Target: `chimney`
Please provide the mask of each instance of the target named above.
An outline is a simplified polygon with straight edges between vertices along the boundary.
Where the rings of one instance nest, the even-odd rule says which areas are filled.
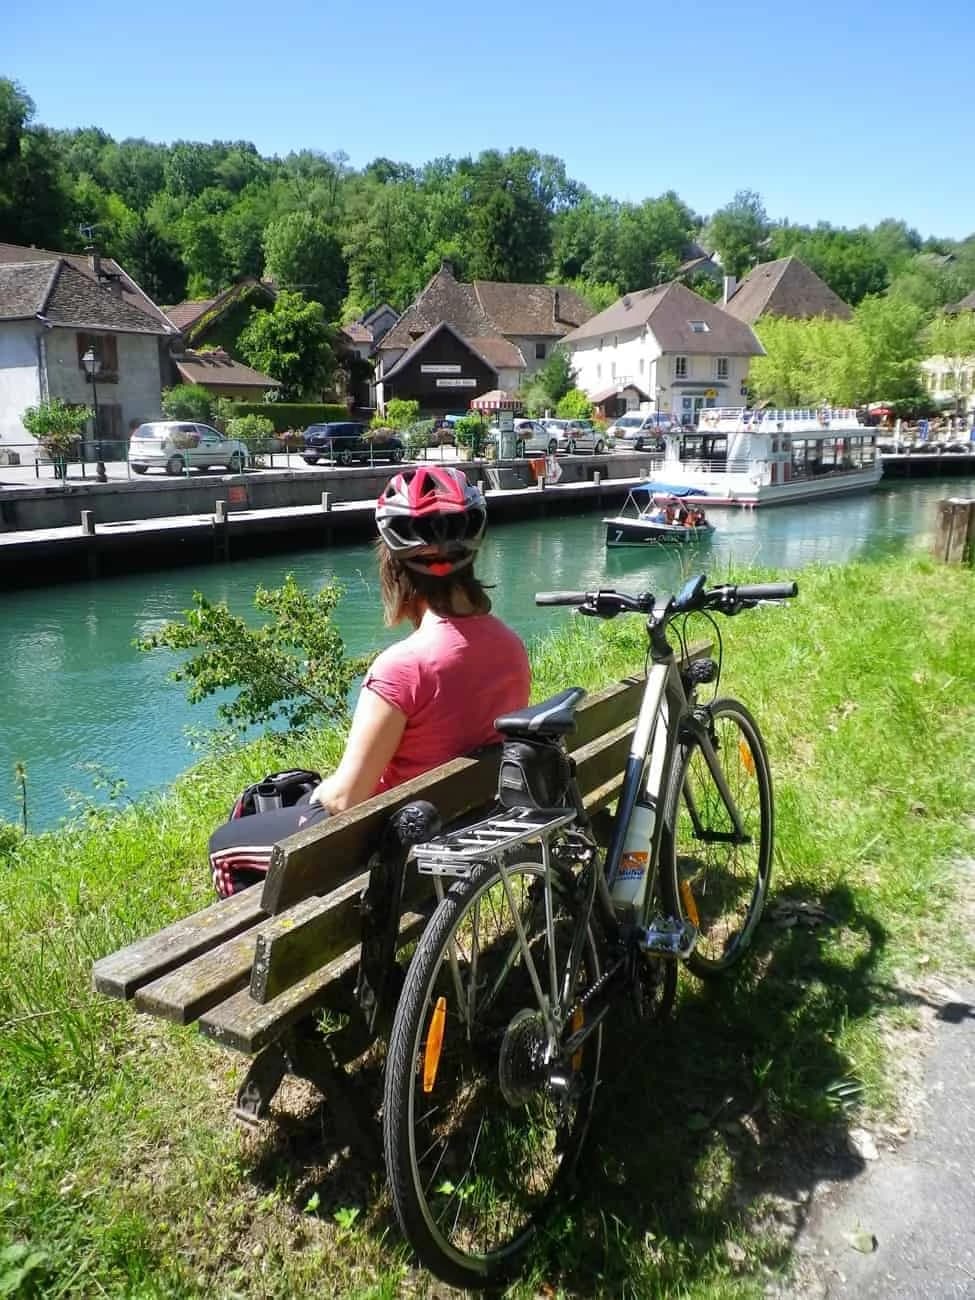
[[[723,277],[723,287],[722,306],[726,306],[733,295],[737,287],[737,281],[736,277],[727,275]]]
[[[554,318],[556,322],[560,320],[560,293],[557,288],[554,292],[553,310]]]
[[[84,251],[87,255],[90,268],[97,281],[101,276],[101,260],[100,255],[96,247],[92,244],[87,246]]]
[[[453,261],[447,258],[441,260],[440,272],[452,278],[455,278],[455,267]]]
[[[122,285],[121,276],[117,274],[103,276],[110,291],[115,298],[121,300],[122,296]]]

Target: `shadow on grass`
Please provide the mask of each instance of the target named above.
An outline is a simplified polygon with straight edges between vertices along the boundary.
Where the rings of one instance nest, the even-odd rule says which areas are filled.
[[[864,1165],[848,1141],[848,1125],[861,1086],[837,1041],[845,1027],[887,1006],[916,1004],[924,999],[874,977],[887,938],[884,929],[841,885],[822,896],[794,888],[779,898],[779,917],[763,921],[747,964],[736,976],[705,984],[686,974],[676,1016],[663,1026],[641,1024],[628,1009],[618,1012],[605,1037],[603,1082],[580,1167],[577,1196],[556,1211],[528,1266],[534,1280],[560,1284],[570,1295],[657,1295],[738,1269],[783,1266],[805,1221],[812,1190],[819,1180],[852,1178]],[[300,1121],[279,1112],[256,1157],[251,1176],[265,1186],[291,1185],[296,1210],[303,1210],[312,1194],[323,1218],[350,1204],[365,1208],[370,1230],[382,1234],[392,1223],[383,1191],[377,1114],[382,1090],[381,1062],[375,1059],[355,1073],[349,1091],[377,1146],[370,1156],[348,1147],[325,1102]],[[937,1009],[944,1019],[959,1020],[974,1013],[970,1006],[952,1003]],[[824,920],[809,929],[804,919],[811,912]],[[783,900],[796,905],[791,924]]]

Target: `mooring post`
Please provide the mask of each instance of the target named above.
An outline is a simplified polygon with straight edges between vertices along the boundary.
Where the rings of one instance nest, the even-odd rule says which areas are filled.
[[[331,493],[325,490],[321,495],[321,507],[324,512],[331,512]]]
[[[938,501],[932,552],[935,558],[946,564],[975,564],[975,498],[949,498]]]
[[[224,499],[217,499],[215,503],[213,522],[213,550],[215,559],[229,560],[229,526],[228,501]]]
[[[89,540],[85,547],[86,565],[88,577],[93,579],[98,577],[99,567],[94,511],[84,509],[81,513],[81,535]]]
[[[83,510],[81,513],[81,524],[82,534],[90,537],[95,535],[95,527],[94,512],[90,510]]]

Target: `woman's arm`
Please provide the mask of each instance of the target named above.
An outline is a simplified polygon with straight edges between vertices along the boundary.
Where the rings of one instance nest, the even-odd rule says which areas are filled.
[[[320,804],[333,814],[344,811],[370,797],[374,792],[384,770],[395,754],[406,726],[406,715],[367,687],[360,692],[345,750],[336,771],[320,783],[312,793],[311,800]]]

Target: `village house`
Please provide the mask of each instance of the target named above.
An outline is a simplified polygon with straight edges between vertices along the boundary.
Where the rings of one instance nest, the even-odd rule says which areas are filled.
[[[666,284],[628,294],[566,336],[563,342],[577,375],[577,383],[601,409],[611,416],[639,407],[669,414],[689,424],[703,407],[743,405],[750,360],[764,352],[751,328],[675,280]],[[612,410],[614,393],[618,402]]]
[[[776,316],[797,319],[805,319],[822,316],[846,321],[852,316],[851,308],[813,271],[797,257],[789,256],[756,265],[738,284],[733,277],[725,277],[723,309],[737,319],[751,325],[764,316]]]
[[[975,352],[965,355],[955,356],[935,355],[925,358],[920,364],[922,379],[933,403],[942,408],[947,415],[970,417],[975,413]],[[945,308],[945,315],[953,316],[966,315],[975,323],[975,290],[960,301]]]
[[[124,457],[124,442],[131,426],[159,416],[162,388],[168,384],[171,364],[169,348],[179,331],[117,263],[91,250],[85,256],[0,243],[0,445],[24,451],[24,445],[34,443],[20,420],[25,409],[51,398],[92,406],[92,384],[82,360],[91,348],[97,361],[98,427],[91,436],[106,441],[105,458]]]
[[[272,284],[247,276],[211,298],[186,300],[165,309],[166,315],[176,326],[186,347],[196,349],[203,347],[220,347],[232,356],[236,351],[240,334],[256,311],[272,308],[277,295]]]
[[[558,286],[481,281],[468,283],[457,280],[452,264],[446,260],[411,306],[381,340],[376,351],[376,401],[381,410],[392,397],[418,400],[423,410],[433,414],[466,408],[473,397],[494,389],[517,391],[524,379],[541,367],[557,344],[593,314],[591,308],[572,290]]]
[[[216,397],[242,400],[250,402],[261,402],[269,391],[282,387],[276,379],[234,359],[222,348],[201,351],[187,350],[174,354],[173,363],[180,382],[203,386]]]

